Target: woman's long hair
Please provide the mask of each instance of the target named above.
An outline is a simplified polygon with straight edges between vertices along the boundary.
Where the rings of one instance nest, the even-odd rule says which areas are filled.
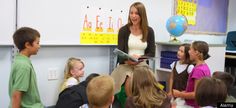
[[[132,7],[136,8],[138,11],[138,13],[141,19],[140,25],[142,32],[143,37],[142,38],[142,42],[146,42],[147,41],[148,31],[148,23],[146,11],[145,6],[140,2],[137,2],[133,3],[130,7],[129,14]],[[131,20],[129,15],[128,18],[128,25],[129,27],[133,25]]]
[[[167,98],[167,94],[162,90],[158,87],[158,83],[153,74],[152,70],[147,66],[142,66],[138,67],[135,67],[132,78],[132,94],[135,106],[138,108],[153,108],[160,107],[163,103],[166,98]]]

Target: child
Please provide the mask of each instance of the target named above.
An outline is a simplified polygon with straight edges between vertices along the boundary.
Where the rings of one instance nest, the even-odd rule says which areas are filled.
[[[223,81],[220,80],[215,78],[209,78],[205,77],[200,80],[196,89],[196,100],[199,106],[201,106],[203,108],[216,108],[218,102],[224,102],[227,96],[227,90],[226,86]]]
[[[128,97],[125,104],[125,108],[171,108],[170,99],[164,91],[159,88],[158,83],[155,78],[151,69],[147,66],[136,66],[138,67],[134,68],[133,76],[131,76],[131,90],[132,96]]]
[[[186,88],[188,78],[189,74],[192,70],[194,66],[192,65],[190,65],[190,59],[188,51],[189,51],[190,45],[191,44],[181,44],[177,53],[177,56],[179,60],[174,62],[170,65],[172,69],[172,70],[169,81],[169,95],[172,95],[173,88],[174,89],[181,91],[184,91]],[[177,98],[175,102],[177,102],[177,105],[185,102],[183,101],[185,100],[180,99],[182,98]]]
[[[42,108],[44,107],[40,99],[40,97],[37,85],[36,74],[33,67],[30,59],[31,55],[36,55],[40,47],[39,43],[40,37],[40,35],[38,31],[34,29],[27,27],[23,27],[19,29],[14,33],[13,38],[15,46],[19,49],[19,53],[17,53],[15,57],[12,65],[10,77],[9,82],[9,89],[10,103],[9,107],[12,108],[21,108],[19,107],[26,108]]]
[[[72,57],[70,58],[69,58],[66,65],[65,70],[64,82],[62,83],[61,90],[62,91],[66,88],[70,87],[74,85],[77,85],[79,82],[79,78],[84,76],[84,64],[81,60],[77,58]]]
[[[174,62],[170,65],[172,69],[172,72],[170,76],[169,85],[169,94],[172,94],[172,90],[175,89],[180,91],[184,91],[186,87],[187,83],[188,75],[192,70],[194,66],[192,65],[190,65],[190,60],[188,50],[189,52],[190,44],[182,44],[182,46],[181,44],[177,53],[177,56],[179,60]]]
[[[82,82],[77,85],[67,88],[60,93],[56,106],[56,108],[78,108],[82,106],[82,105],[86,106],[88,103],[88,101],[86,91],[87,86],[90,81],[94,78],[100,75],[96,73],[93,73],[91,74],[87,77],[85,81]]]
[[[176,97],[184,98],[186,102],[186,105],[191,106],[197,108],[198,106],[196,102],[195,101],[195,93],[197,85],[200,79],[204,77],[210,77],[211,73],[210,74],[210,70],[208,66],[204,61],[210,57],[208,53],[209,49],[208,45],[206,42],[202,41],[194,41],[191,45],[189,52],[190,57],[190,61],[191,59],[195,65],[195,66],[192,71],[189,75],[187,83],[186,90],[185,91],[173,90],[173,95]]]
[[[234,82],[235,79],[234,78],[232,75],[226,72],[214,72],[213,74],[213,78],[216,78],[222,80],[225,84],[227,88],[227,92],[228,94],[225,102],[236,102],[236,101],[235,97],[231,96],[230,93],[230,89],[232,89]]]
[[[113,103],[114,97],[114,90],[115,92],[114,82],[113,78],[111,76],[107,76],[103,75],[104,76],[100,76],[96,77],[89,82],[86,91],[88,97],[89,107],[90,108],[109,108],[109,106]]]

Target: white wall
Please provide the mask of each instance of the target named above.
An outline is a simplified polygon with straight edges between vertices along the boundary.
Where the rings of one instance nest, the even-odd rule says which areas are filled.
[[[154,6],[158,7],[157,10],[151,9],[151,8],[146,10],[148,10],[153,11],[148,13],[151,13],[156,12],[156,15],[152,16],[154,15],[148,17],[149,21],[149,23],[154,29],[156,36],[156,41],[162,41],[166,42],[170,40],[170,38],[169,34],[166,29],[166,23],[167,19],[173,15],[173,7],[174,3],[173,0],[155,0],[157,1],[149,2],[151,4],[148,4]],[[181,37],[178,37],[179,40],[183,42],[185,40],[202,40],[208,42],[208,43],[221,44],[225,43],[226,36],[222,36],[208,35],[196,35],[184,33]],[[234,1],[234,2],[236,1],[232,0],[230,1]],[[149,7],[147,6],[146,6],[147,8]],[[232,12],[231,14],[233,14]]]
[[[236,14],[235,13],[236,9],[235,4],[236,4],[236,0],[230,0],[229,5],[228,21],[228,29],[227,27],[228,31],[236,31]]]
[[[1,78],[0,85],[1,89],[0,90],[0,94],[1,102],[0,107],[3,108],[7,108],[9,104],[8,86],[9,77],[10,73],[11,63],[11,51],[12,47],[8,46],[0,46],[0,74]]]
[[[0,0],[0,31],[1,29],[0,36],[0,45],[12,45],[13,43],[11,35],[12,35],[15,30],[15,15],[16,11],[15,13],[16,7],[16,0]]]
[[[80,46],[61,47],[57,47],[53,46],[55,47],[41,47],[38,54],[34,56],[32,56],[32,63],[35,69],[37,76],[38,86],[40,94],[42,100],[44,105],[49,106],[55,105],[56,102],[58,97],[59,92],[59,88],[64,76],[64,73],[63,73],[66,62],[69,57],[76,57],[80,58],[84,61],[85,65],[85,76],[81,79],[83,80],[91,73],[109,74],[109,48],[104,46],[99,47],[89,46]],[[55,69],[58,71],[58,80],[48,80],[48,73],[50,68]]]

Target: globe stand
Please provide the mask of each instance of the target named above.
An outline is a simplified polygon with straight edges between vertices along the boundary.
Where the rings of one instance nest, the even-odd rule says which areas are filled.
[[[181,41],[179,41],[176,37],[172,36],[171,35],[169,42],[177,43],[181,43]]]

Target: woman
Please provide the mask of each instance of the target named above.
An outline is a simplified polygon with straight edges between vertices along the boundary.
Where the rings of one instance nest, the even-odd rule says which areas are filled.
[[[118,49],[122,50],[123,52],[127,53],[135,58],[154,57],[155,55],[155,45],[154,32],[152,28],[148,26],[148,24],[146,12],[144,5],[140,2],[134,2],[130,7],[128,20],[128,24],[120,28],[118,35]],[[114,78],[115,82],[115,92],[117,93],[121,91],[121,86],[123,85],[124,90],[127,96],[131,95],[130,91],[128,90],[129,86],[129,83],[126,83],[130,76],[134,67],[138,65],[138,66],[143,65],[147,65],[146,61],[140,62],[134,62],[130,60],[119,57],[118,58],[118,62],[120,65],[112,72],[111,76]],[[124,105],[125,99],[124,101],[120,103]]]

